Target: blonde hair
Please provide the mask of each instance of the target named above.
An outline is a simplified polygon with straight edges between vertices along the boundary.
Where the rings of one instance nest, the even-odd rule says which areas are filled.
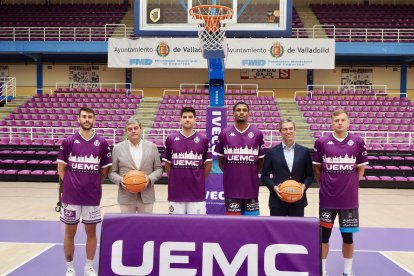
[[[349,119],[349,116],[346,110],[345,110],[341,108],[339,109],[337,109],[332,112],[331,117],[332,118],[337,116],[341,114],[346,114],[346,115]]]

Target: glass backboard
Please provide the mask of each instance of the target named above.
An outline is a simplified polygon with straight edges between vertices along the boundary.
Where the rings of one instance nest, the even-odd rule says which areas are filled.
[[[292,0],[190,0],[135,0],[134,17],[134,34],[138,37],[144,36],[149,37],[197,37],[197,29],[195,21],[189,15],[189,9],[194,6],[215,4],[229,7],[233,9],[233,17],[229,20],[226,35],[228,37],[289,37],[291,33],[292,23]]]

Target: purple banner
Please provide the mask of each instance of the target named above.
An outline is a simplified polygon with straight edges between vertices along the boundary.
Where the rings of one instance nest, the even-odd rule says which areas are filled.
[[[206,204],[207,214],[224,214],[225,212],[224,196],[223,185],[223,173],[211,173],[208,177],[206,183]]]
[[[206,122],[206,128],[207,136],[209,140],[213,155],[213,159],[217,159],[217,158],[214,154],[214,149],[217,142],[218,137],[222,129],[226,127],[227,125],[227,111],[226,107],[207,107]]]
[[[105,214],[102,226],[100,249],[100,275],[158,275],[162,276],[179,275],[201,275],[205,276],[230,275],[275,275],[316,276],[320,274],[319,226],[317,218],[248,217],[180,215],[155,215]]]

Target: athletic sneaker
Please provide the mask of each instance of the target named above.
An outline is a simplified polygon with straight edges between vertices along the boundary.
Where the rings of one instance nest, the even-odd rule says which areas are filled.
[[[67,267],[66,274],[66,276],[76,276],[75,272],[74,267]]]
[[[97,274],[93,267],[91,266],[87,266],[86,268],[85,266],[84,272],[84,276],[97,276]]]
[[[352,272],[349,274],[343,273],[343,276],[355,276],[353,272]]]
[[[323,276],[329,276],[327,272],[326,272],[321,275]]]

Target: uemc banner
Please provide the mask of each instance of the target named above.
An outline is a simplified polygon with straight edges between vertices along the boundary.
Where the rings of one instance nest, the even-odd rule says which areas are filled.
[[[293,39],[271,38],[232,38],[227,40],[227,56],[225,60],[226,68],[231,69],[246,69],[250,68],[257,69],[334,69],[335,65],[335,43],[334,39]],[[135,40],[124,38],[110,38],[108,42],[108,66],[118,68],[207,68],[207,62],[202,55],[197,38],[140,38]]]
[[[103,221],[100,248],[99,275],[158,275],[162,276],[181,275],[201,275],[205,276],[228,275],[257,276],[262,275],[269,275],[316,276],[320,275],[319,226],[316,218],[252,217],[177,215],[105,214]]]

